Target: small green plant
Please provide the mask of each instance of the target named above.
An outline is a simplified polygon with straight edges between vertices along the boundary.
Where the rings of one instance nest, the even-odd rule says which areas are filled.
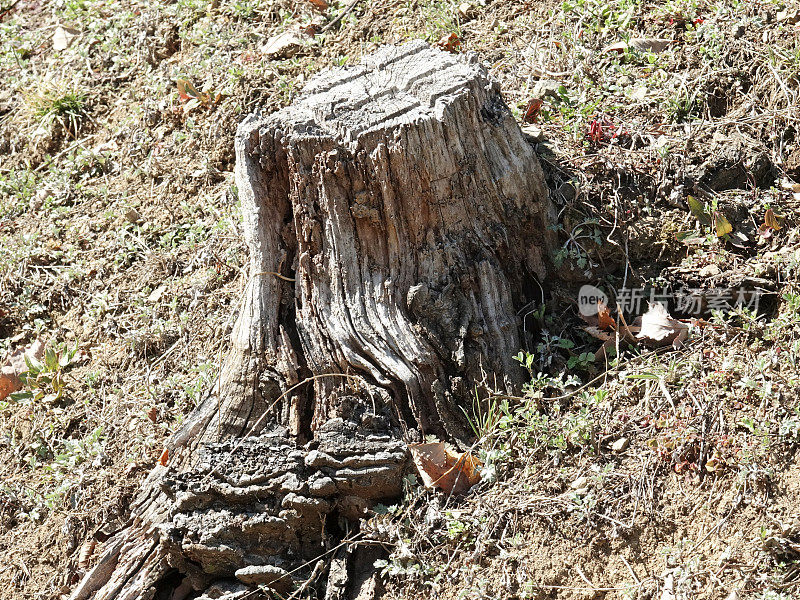
[[[688,120],[698,118],[702,115],[703,103],[696,95],[687,92],[667,99],[666,109],[670,120],[674,123],[682,123]]]
[[[478,439],[483,439],[489,436],[496,431],[508,428],[514,422],[514,416],[507,398],[500,399],[491,397],[482,402],[479,397],[476,390],[475,398],[473,400],[473,407],[472,416],[469,415],[465,409],[461,409],[464,413],[473,432]]]
[[[87,97],[85,93],[75,88],[66,87],[56,84],[41,86],[33,93],[27,96],[26,101],[41,126],[47,125],[58,121],[71,136],[76,137],[82,121],[87,114]]]
[[[11,394],[10,398],[15,401],[31,400],[52,403],[56,402],[62,398],[66,385],[64,380],[66,371],[77,363],[77,344],[72,348],[68,348],[65,344],[56,349],[51,347],[46,349],[42,360],[25,355],[27,370],[19,376],[26,389]]]
[[[595,360],[595,356],[594,353],[588,352],[584,352],[570,357],[567,362],[567,367],[570,369],[587,370],[591,367]]]

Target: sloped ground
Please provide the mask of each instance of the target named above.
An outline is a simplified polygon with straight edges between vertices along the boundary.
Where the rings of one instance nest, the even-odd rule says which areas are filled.
[[[334,3],[322,14],[309,2],[180,0],[175,3],[21,0],[0,6],[0,155],[0,357],[42,338],[61,360],[29,380],[26,396],[0,403],[0,598],[56,598],[68,592],[97,555],[90,551],[125,520],[127,501],[160,453],[160,443],[213,385],[245,280],[233,169],[232,139],[239,119],[257,107],[269,111],[290,102],[310,74],[323,67],[352,63],[379,45],[421,36],[433,42],[455,33],[462,51],[476,51],[501,83],[509,105],[523,121],[545,165],[560,218],[560,283],[546,282],[546,309],[523,315],[528,326],[542,330],[542,345],[522,350],[533,380],[526,397],[483,403],[473,414],[488,478],[466,497],[455,500],[410,484],[404,505],[374,519],[393,553],[384,566],[389,593],[395,596],[562,598],[793,598],[798,592],[800,545],[797,450],[800,433],[796,364],[800,342],[796,197],[783,178],[800,181],[797,96],[800,74],[799,16],[780,2],[725,3],[612,1],[455,3],[439,0]],[[576,308],[577,290],[586,281],[610,290],[645,288],[674,299],[690,289],[701,306],[670,304],[685,317],[701,317],[685,347],[654,352],[622,347],[620,359],[593,358],[600,342],[584,332]],[[288,58],[265,56],[263,45],[278,32],[314,28],[319,33]],[[745,309],[701,312],[723,294],[741,289],[760,292],[759,315]],[[781,229],[762,227],[770,207]]]

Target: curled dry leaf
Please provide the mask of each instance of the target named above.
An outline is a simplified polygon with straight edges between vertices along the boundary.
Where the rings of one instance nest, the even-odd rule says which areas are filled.
[[[168,462],[169,458],[169,452],[167,448],[164,448],[164,449],[160,456],[158,460],[158,464],[162,466],[166,466]]]
[[[11,394],[21,389],[22,383],[15,369],[10,366],[5,366],[0,369],[0,402],[6,398]]]
[[[648,345],[656,347],[665,346],[671,344],[678,348],[688,336],[688,325],[670,316],[663,304],[650,302],[649,310],[641,318],[641,329],[636,337]]]
[[[602,360],[609,351],[617,345],[618,341],[624,341],[633,344],[637,343],[636,335],[640,327],[628,325],[621,313],[619,324],[613,318],[607,305],[601,301],[598,305],[598,314],[590,317],[580,316],[591,325],[583,328],[587,333],[604,342],[602,346],[595,352],[595,360]]]
[[[39,360],[44,355],[44,342],[38,339],[26,349],[20,349],[12,353],[0,368],[0,401],[22,388],[22,382],[19,375],[28,370],[25,360],[25,356]]]
[[[538,98],[533,98],[527,103],[525,112],[523,116],[523,122],[531,124],[536,123],[541,110],[544,101]]]
[[[307,42],[299,32],[289,30],[268,39],[259,49],[263,54],[269,58],[289,58],[298,53]]]
[[[605,330],[616,330],[616,322],[611,316],[609,307],[602,301],[598,303],[598,328]]]
[[[479,469],[482,465],[481,461],[469,453],[458,453],[446,448],[445,443],[438,443],[410,444],[409,447],[414,463],[426,487],[436,487],[448,493],[461,494],[480,481]]]
[[[606,46],[603,50],[604,53],[613,52],[617,52],[621,53],[627,50],[633,50],[641,52],[650,51],[656,53],[660,52],[666,49],[673,41],[668,39],[650,38],[631,38],[627,41],[622,41]]]
[[[758,228],[758,234],[765,239],[770,239],[775,231],[779,231],[782,227],[783,222],[785,218],[784,216],[775,214],[772,209],[767,209],[765,214],[764,221]]]
[[[781,229],[783,221],[786,217],[779,215],[775,214],[772,209],[767,209],[765,215],[764,225],[768,227],[777,231]]]
[[[610,313],[610,310],[606,303],[601,300],[597,302],[597,314],[585,314],[582,312],[579,313],[581,318],[591,327],[601,330],[616,330],[616,322]]]
[[[456,33],[451,33],[443,36],[436,44],[440,49],[453,53],[457,51],[461,44],[460,39]]]
[[[80,549],[78,561],[78,565],[81,570],[85,572],[88,571],[91,565],[92,558],[94,555],[97,544],[97,541],[93,538],[87,538],[82,545]]]

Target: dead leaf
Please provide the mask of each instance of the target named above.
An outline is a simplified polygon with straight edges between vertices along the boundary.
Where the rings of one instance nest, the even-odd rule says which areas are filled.
[[[160,456],[158,460],[158,464],[162,466],[166,466],[168,462],[169,458],[169,452],[167,448],[164,448],[164,449]]]
[[[0,401],[22,388],[22,382],[19,376],[29,369],[24,358],[27,357],[39,360],[44,354],[44,342],[40,339],[38,339],[25,349],[19,349],[12,353],[0,368]]]
[[[153,406],[148,410],[147,415],[150,420],[154,423],[157,422],[158,411],[157,407]]]
[[[536,98],[532,98],[528,103],[526,107],[525,113],[522,120],[526,123],[536,123],[543,103],[542,99]]]
[[[661,52],[674,42],[668,39],[650,38],[631,38],[627,41],[622,41],[606,46],[603,50],[604,53],[613,52],[617,52],[621,53],[627,50],[632,50],[640,52],[650,51],[656,53]]]
[[[690,195],[687,198],[687,203],[692,214],[704,225],[711,225],[711,215],[706,211],[704,206],[698,199]]]
[[[79,33],[78,30],[58,26],[55,31],[52,37],[52,45],[54,50],[58,51],[62,51],[68,48],[75,36]]]
[[[604,302],[600,301],[598,304],[598,311],[597,315],[598,319],[598,327],[602,330],[616,330],[616,322],[610,314],[610,309]]]
[[[328,2],[325,0],[308,0],[312,5],[320,11],[322,12],[328,9]]]
[[[297,54],[302,47],[306,44],[306,40],[298,33],[294,31],[286,31],[278,35],[271,37],[258,49],[269,58],[289,58]]]
[[[733,228],[731,224],[723,214],[718,211],[713,211],[713,218],[715,230],[717,237],[722,237],[726,235],[731,233]]]
[[[436,443],[414,444],[409,445],[414,463],[426,487],[435,487],[441,489],[447,493],[461,494],[480,481],[479,467],[483,465],[477,458],[468,453],[459,453],[449,450],[444,443],[438,442]]]
[[[0,367],[0,402],[6,398],[11,394],[21,389],[22,387],[22,383],[14,367],[9,366]]]
[[[600,361],[606,358],[609,352],[612,348],[616,348],[619,342],[626,342],[632,344],[637,344],[636,334],[639,332],[640,328],[634,325],[629,326],[625,320],[623,314],[618,310],[620,322],[617,326],[615,322],[615,333],[611,334],[604,332],[597,328],[590,327],[584,328],[585,330],[599,339],[604,339],[600,336],[607,336],[604,341],[603,345],[595,352],[595,361]]]
[[[443,36],[436,44],[440,49],[453,53],[457,51],[461,44],[461,42],[457,34],[451,33]]]
[[[765,226],[777,231],[781,229],[783,220],[786,218],[780,215],[775,215],[772,209],[767,209],[765,215],[764,226]]]
[[[636,338],[651,346],[681,345],[688,335],[688,325],[670,316],[663,304],[650,302],[649,309],[641,318],[641,326]]]

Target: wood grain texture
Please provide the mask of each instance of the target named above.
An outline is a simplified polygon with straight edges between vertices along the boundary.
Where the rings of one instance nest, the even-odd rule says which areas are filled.
[[[232,340],[232,349],[213,394],[199,406],[169,442],[170,464],[154,469],[133,506],[130,525],[108,542],[106,553],[73,594],[73,600],[165,597],[177,600],[215,585],[214,597],[237,598],[255,581],[268,581],[311,561],[300,575],[314,567],[314,558],[338,543],[337,530],[352,529],[374,500],[398,495],[407,461],[406,443],[432,433],[459,443],[470,439],[462,409],[470,411],[477,388],[518,392],[524,373],[511,358],[524,345],[519,309],[540,298],[551,242],[547,196],[539,163],[486,71],[474,58],[441,52],[420,41],[397,47],[385,47],[358,66],[327,71],[311,80],[296,103],[270,116],[251,115],[240,125],[236,140],[236,178],[250,258],[250,274]],[[326,598],[350,598],[372,578],[338,554]],[[358,585],[347,583],[347,572],[360,573]],[[341,520],[343,529],[323,525]]]

